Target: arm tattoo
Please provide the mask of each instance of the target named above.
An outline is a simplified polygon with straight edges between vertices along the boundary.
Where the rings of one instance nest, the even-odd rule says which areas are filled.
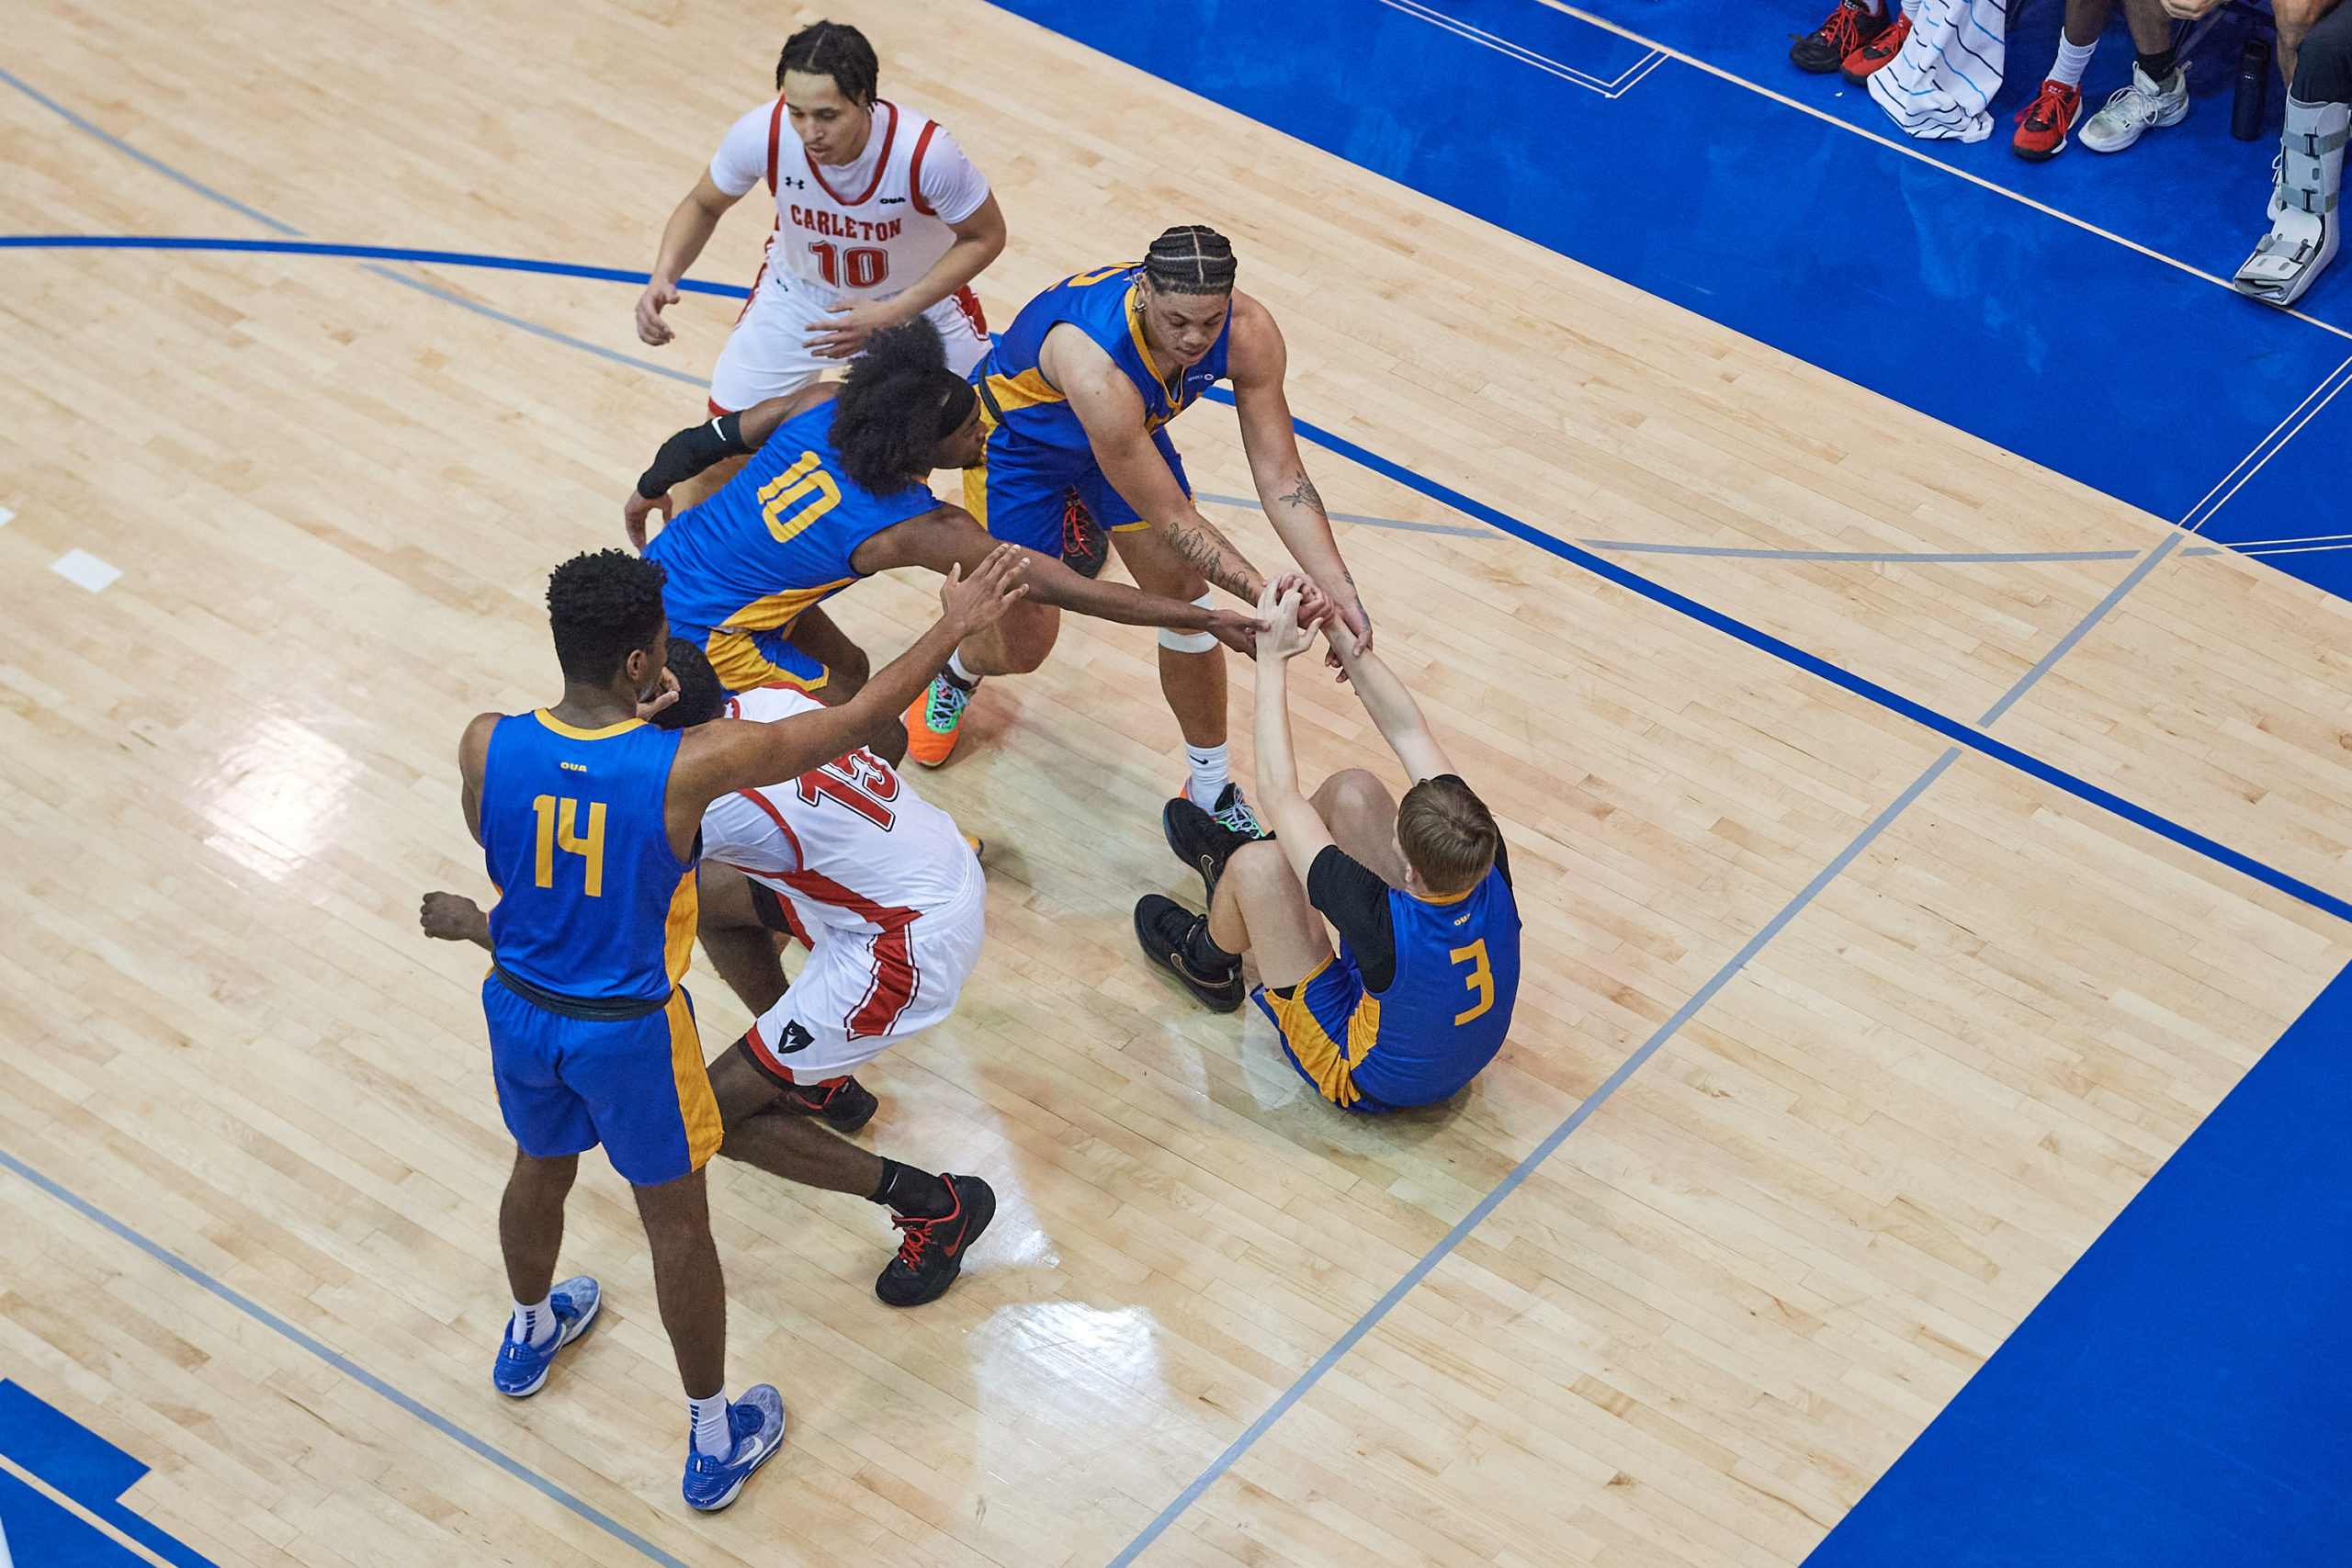
[[[1253,599],[1249,583],[1255,570],[1219,531],[1195,514],[1170,525],[1163,525],[1162,532],[1178,557],[1215,585],[1245,599]]]
[[[1324,504],[1317,490],[1302,467],[1296,473],[1295,488],[1277,499],[1286,503],[1306,506],[1318,514],[1324,514]]]

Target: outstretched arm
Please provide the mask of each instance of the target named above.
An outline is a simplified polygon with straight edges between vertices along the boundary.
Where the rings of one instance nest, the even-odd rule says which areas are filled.
[[[1256,795],[1251,804],[1264,823],[1272,828],[1303,886],[1318,852],[1332,842],[1328,828],[1298,785],[1287,704],[1287,675],[1290,660],[1311,645],[1312,633],[1298,625],[1301,592],[1278,582],[1269,587],[1260,605],[1261,630],[1257,638],[1257,696],[1254,719]]]
[[[1121,624],[1160,626],[1186,632],[1207,631],[1238,651],[1254,656],[1257,623],[1249,616],[1226,610],[1207,610],[1184,601],[1145,592],[1125,584],[1088,579],[1056,558],[1022,549],[1029,597],[1039,603]],[[851,566],[867,574],[904,566],[922,567],[944,574],[958,565],[968,574],[978,570],[997,544],[963,508],[945,505],[872,535],[852,553]]]
[[[708,802],[730,793],[793,778],[859,747],[886,721],[910,705],[966,637],[995,623],[1023,593],[1021,554],[1014,546],[997,547],[968,581],[953,570],[940,592],[944,614],[915,644],[878,672],[849,702],[764,723],[721,719],[686,731],[672,768],[665,813],[674,845],[689,845]]]
[[[1294,559],[1316,582],[1362,643],[1371,645],[1371,624],[1353,580],[1339,550],[1322,500],[1304,465],[1285,393],[1286,347],[1270,311],[1251,298],[1235,294],[1229,333],[1228,367],[1244,446],[1261,507]]]
[[[658,511],[666,524],[673,512],[670,489],[730,456],[756,452],[781,423],[836,393],[834,384],[823,383],[759,403],[748,410],[725,415],[676,432],[664,443],[624,504],[624,518],[631,546],[642,552],[647,543],[647,517]]]
[[[1324,624],[1324,632],[1346,676],[1375,725],[1415,784],[1454,771],[1431,734],[1415,699],[1386,663],[1358,641],[1344,624],[1336,619]]]
[[[640,294],[635,310],[636,327],[642,342],[658,346],[671,342],[675,333],[662,318],[663,309],[680,299],[676,284],[705,248],[721,215],[741,198],[719,190],[706,169],[690,193],[674,210],[666,226],[648,285]]]

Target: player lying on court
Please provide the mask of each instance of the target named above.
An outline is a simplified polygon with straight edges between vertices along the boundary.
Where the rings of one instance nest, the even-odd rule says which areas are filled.
[[[1235,289],[1236,264],[1228,241],[1205,227],[1167,230],[1141,263],[1102,267],[1064,280],[1026,305],[973,374],[985,407],[985,462],[966,471],[965,505],[994,536],[1047,554],[1087,554],[1064,498],[1071,491],[1093,523],[1108,530],[1136,584],[1152,592],[1207,605],[1210,583],[1257,604],[1266,579],[1194,505],[1180,457],[1163,427],[1219,380],[1230,379],[1254,484],[1266,515],[1290,554],[1367,647],[1372,627],[1338,548],[1319,495],[1304,468],[1284,393],[1286,345],[1267,308]],[[1183,794],[1238,830],[1255,830],[1254,820],[1229,780],[1224,651],[1205,633],[1168,630],[1159,637],[1159,682],[1186,742],[1190,773]],[[964,646],[908,718],[910,756],[931,767],[947,760],[978,679],[996,670],[1035,670],[1051,651],[1059,622],[1047,601]]]
[[[777,97],[741,116],[665,228],[650,280],[635,309],[641,341],[659,347],[675,336],[661,312],[679,299],[677,283],[704,250],[722,215],[763,179],[775,204],[774,225],[760,274],[711,374],[709,412],[718,415],[796,391],[863,350],[869,333],[923,317],[940,331],[950,366],[961,376],[976,364],[989,344],[985,320],[968,284],[1004,249],[1006,227],[989,186],[946,130],[920,114],[877,96],[879,64],[870,42],[853,26],[823,20],[791,34],[777,62]],[[732,461],[684,499],[689,505],[732,474]]]
[[[844,753],[922,683],[961,637],[993,622],[1020,593],[1017,552],[995,554],[967,580],[954,572],[942,591],[943,617],[851,703],[761,724],[728,720],[667,731],[646,719],[675,700],[658,564],[612,549],[566,561],[549,579],[549,619],[565,687],[557,705],[524,715],[481,714],[467,727],[459,750],[464,815],[501,897],[487,918],[492,964],[481,990],[500,1109],[518,1149],[500,1213],[500,1236],[514,1308],[492,1372],[495,1387],[516,1398],[537,1392],[559,1352],[595,1317],[601,1297],[593,1278],[553,1279],[579,1154],[600,1144],[634,1192],[650,1244],[660,1308],[690,1404],[691,1436],[683,1494],[698,1509],[723,1508],[782,1442],[785,1412],[772,1384],[725,1398],[725,1290],[708,1221],[703,1167],[720,1144],[724,1122],[774,1098],[774,1082],[760,1077],[756,1098],[720,1100],[705,1067],[684,976],[694,945],[701,821],[713,801],[814,769]],[[908,1298],[953,1278],[964,1231],[950,1214],[945,1235],[901,1249]],[[911,1172],[907,1201],[922,1210],[962,1199],[954,1183]],[[786,1117],[777,1126],[847,1144]]]
[[[997,546],[964,509],[937,502],[924,482],[935,468],[959,468],[979,458],[981,418],[973,385],[945,367],[937,333],[925,321],[874,334],[842,382],[820,384],[675,434],[663,446],[623,508],[631,540],[666,569],[673,634],[702,645],[723,685],[736,693],[782,682],[836,704],[857,692],[868,660],[819,605],[863,577],[899,567],[970,570]],[[1127,624],[1174,627],[1247,649],[1256,626],[1250,617],[1088,579],[1062,564],[1057,553],[1023,552],[1031,620],[1064,609]],[[672,487],[730,452],[755,454],[735,479],[646,543],[649,514],[670,515]],[[865,741],[894,763],[903,755],[907,734],[895,724]],[[999,661],[982,665],[992,673],[1035,668]]]
[[[1371,773],[1352,768],[1329,777],[1310,800],[1298,792],[1287,705],[1287,663],[1311,643],[1295,595],[1271,590],[1261,608],[1255,726],[1258,807],[1276,838],[1250,841],[1184,801],[1170,802],[1165,820],[1171,849],[1203,872],[1211,909],[1202,917],[1157,894],[1137,902],[1134,924],[1147,957],[1216,1011],[1237,1010],[1244,999],[1240,954],[1255,953],[1261,982],[1251,996],[1275,1025],[1286,1057],[1324,1098],[1351,1111],[1374,1112],[1437,1102],[1456,1094],[1494,1057],[1509,1031],[1520,973],[1520,929],[1507,854],[1492,814],[1452,768],[1404,684],[1335,617],[1322,628],[1355,693],[1414,783],[1399,805]],[[1336,955],[1325,931],[1326,919],[1341,935]]]
[[[973,850],[946,812],[928,803],[872,751],[858,748],[797,777],[718,797],[704,811],[698,886],[699,934],[707,956],[756,1021],[708,1069],[725,1127],[719,1154],[803,1183],[893,1203],[909,1237],[876,1291],[890,1305],[916,1305],[943,1292],[994,1211],[993,1193],[979,1178],[928,1175],[775,1118],[816,1115],[844,1134],[864,1127],[878,1101],[852,1074],[892,1045],[951,1013],[983,945],[985,883]],[[820,704],[789,687],[763,687],[729,699],[699,649],[673,637],[667,657],[679,698],[650,719],[660,728],[684,728],[722,717],[770,722],[820,710]],[[426,895],[421,919],[426,935],[492,946],[488,917],[470,898],[441,891]],[[787,986],[773,935],[790,934],[812,950],[797,983]]]

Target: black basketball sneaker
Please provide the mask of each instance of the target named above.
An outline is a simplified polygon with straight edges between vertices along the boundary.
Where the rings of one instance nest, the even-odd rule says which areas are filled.
[[[1106,562],[1110,549],[1106,533],[1095,524],[1088,508],[1080,498],[1074,486],[1065,491],[1061,558],[1065,564],[1087,579],[1096,578]]]
[[[899,1308],[930,1303],[944,1292],[958,1275],[969,1247],[986,1229],[995,1213],[996,1201],[990,1185],[978,1176],[942,1174],[957,1205],[949,1214],[933,1219],[907,1215],[894,1216],[891,1223],[903,1232],[899,1251],[876,1280],[876,1293],[884,1303]]]
[[[1202,934],[1208,917],[1193,914],[1173,900],[1157,894],[1144,896],[1135,908],[1134,923],[1137,939],[1148,962],[1179,980],[1202,1004],[1217,1012],[1237,1012],[1246,998],[1240,960],[1220,968],[1210,968],[1195,962],[1196,934]]]
[[[873,1117],[878,1108],[878,1099],[850,1076],[829,1085],[795,1085],[785,1089],[758,1113],[763,1114],[812,1115],[821,1118],[836,1131],[845,1134],[855,1134]]]
[[[1204,810],[1183,794],[1170,800],[1163,809],[1163,833],[1178,859],[1204,876],[1206,900],[1213,903],[1216,885],[1232,852],[1243,844],[1272,837],[1256,819],[1236,784],[1228,783],[1218,797],[1216,811]]]

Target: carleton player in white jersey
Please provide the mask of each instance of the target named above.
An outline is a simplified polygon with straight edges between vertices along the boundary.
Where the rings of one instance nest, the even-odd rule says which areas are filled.
[[[819,1090],[845,1078],[892,1043],[946,1018],[978,960],[984,939],[985,881],[978,858],[948,813],[926,802],[888,764],[862,748],[792,781],[723,797],[707,807],[702,822],[703,887],[710,904],[700,932],[716,965],[721,950],[714,926],[749,923],[729,908],[747,908],[767,931],[789,931],[812,947],[802,974],[764,1009],[737,1048],[780,1087]],[[764,723],[820,707],[812,698],[788,686],[767,686],[746,691],[725,704],[727,716]],[[714,864],[732,868],[749,879],[749,905],[739,905],[709,873]],[[737,987],[754,1007],[764,987],[755,980]]]
[[[661,311],[679,298],[676,282],[700,255],[722,213],[763,182],[775,199],[776,220],[761,274],[713,372],[709,400],[716,415],[798,390],[859,352],[869,333],[924,315],[939,329],[952,369],[965,374],[988,349],[987,324],[967,284],[1004,249],[1005,225],[989,186],[946,130],[919,112],[876,96],[878,62],[865,36],[846,24],[819,21],[787,39],[777,69],[778,97],[744,114],[729,130],[699,183],[673,212],[635,316],[640,339],[657,346],[674,337]]]

